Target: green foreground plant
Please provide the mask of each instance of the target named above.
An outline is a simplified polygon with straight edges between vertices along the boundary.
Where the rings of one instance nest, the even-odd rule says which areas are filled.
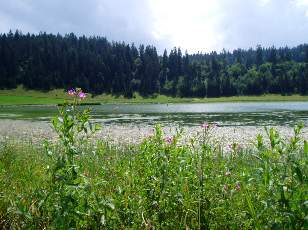
[[[155,131],[138,146],[114,146],[102,141],[94,142],[88,139],[99,127],[90,123],[90,110],[79,111],[77,98],[71,106],[67,104],[60,108],[59,114],[53,121],[53,125],[59,136],[59,143],[53,144],[45,141],[44,148],[23,144],[19,145],[6,142],[0,147],[0,228],[61,229],[265,229],[303,229],[307,228],[308,204],[308,142],[301,138],[302,125],[297,125],[294,129],[294,136],[289,140],[283,139],[275,129],[267,129],[268,141],[259,134],[256,139],[255,147],[241,148],[237,143],[233,143],[226,149],[218,143],[213,142],[211,138],[211,130],[216,128],[214,124],[203,124],[199,133],[187,143],[181,143],[181,130],[175,136],[165,136],[160,126],[156,126]]]
[[[50,217],[47,221],[57,229],[70,229],[77,226],[82,227],[87,226],[89,222],[96,221],[98,215],[101,211],[95,207],[97,200],[93,195],[86,176],[83,176],[79,170],[78,159],[83,153],[83,147],[88,138],[88,134],[92,134],[100,128],[97,124],[93,126],[89,121],[90,115],[90,109],[79,110],[78,105],[80,101],[78,98],[84,98],[85,94],[80,90],[70,90],[69,93],[75,97],[73,104],[64,104],[59,110],[59,115],[52,120],[54,130],[58,133],[61,149],[56,149],[47,142],[45,144],[46,149],[48,154],[52,159],[53,164],[49,168],[51,187],[44,202],[44,211],[47,211]],[[93,198],[95,202],[92,202]]]

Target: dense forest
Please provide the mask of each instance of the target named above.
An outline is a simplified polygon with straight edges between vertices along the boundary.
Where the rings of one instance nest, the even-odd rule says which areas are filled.
[[[231,52],[227,51],[207,53],[199,53],[190,55],[182,52],[180,48],[174,48],[170,52],[164,51],[163,56],[159,55],[155,47],[141,45],[137,47],[133,44],[127,44],[123,42],[109,42],[105,37],[78,37],[71,33],[64,36],[43,33],[37,34],[22,34],[19,30],[14,33],[10,32],[6,34],[0,34],[0,89],[9,89],[22,85],[28,89],[47,90],[58,88],[80,87],[94,94],[100,94],[104,93],[132,97],[135,91],[144,96],[160,94],[183,97],[213,97],[239,95],[257,95],[269,93],[286,95],[293,94],[308,94],[308,45],[304,44],[293,48],[286,47],[280,48],[264,48],[260,46],[246,50],[238,49]]]

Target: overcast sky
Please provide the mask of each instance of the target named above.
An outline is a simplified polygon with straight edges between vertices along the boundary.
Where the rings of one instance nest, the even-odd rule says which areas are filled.
[[[106,36],[109,40],[122,41],[138,44],[149,44],[157,46],[159,50],[169,49],[175,46],[179,46],[190,53],[199,51],[208,52],[213,50],[220,51],[224,48],[230,50],[237,48],[245,48],[254,47],[258,44],[265,46],[295,46],[299,44],[308,42],[308,0],[0,0],[0,33],[18,29],[25,33],[30,32],[37,33],[41,31],[52,33],[59,33],[63,34],[73,32],[79,35],[91,35]]]

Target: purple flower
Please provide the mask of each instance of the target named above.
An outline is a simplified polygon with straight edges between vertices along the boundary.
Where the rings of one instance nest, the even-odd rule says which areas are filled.
[[[85,99],[86,98],[86,94],[84,92],[80,91],[78,94],[78,97],[81,99]]]
[[[233,145],[232,144],[228,144],[227,147],[227,148],[228,151],[232,151],[233,149]]]
[[[205,122],[200,126],[204,129],[208,129],[209,128],[209,124],[206,122]]]
[[[69,89],[68,91],[68,95],[71,96],[75,96],[76,94],[76,93],[75,89]]]
[[[171,144],[173,140],[174,139],[170,136],[166,136],[168,137],[164,137],[166,138],[164,139],[166,143]]]

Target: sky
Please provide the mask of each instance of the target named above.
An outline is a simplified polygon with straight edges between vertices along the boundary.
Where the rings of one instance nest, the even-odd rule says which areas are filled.
[[[112,41],[123,41],[136,44],[155,45],[161,53],[165,47],[169,50],[176,46],[191,53],[202,52],[220,51],[224,48],[231,51],[237,48],[255,48],[258,44],[266,47],[273,46],[279,47],[284,46],[294,46],[308,42],[308,0],[111,0],[0,0],[0,33],[6,33],[10,30],[20,30],[24,33],[37,33],[41,32],[66,34],[72,32],[78,35],[95,36],[103,36]]]

